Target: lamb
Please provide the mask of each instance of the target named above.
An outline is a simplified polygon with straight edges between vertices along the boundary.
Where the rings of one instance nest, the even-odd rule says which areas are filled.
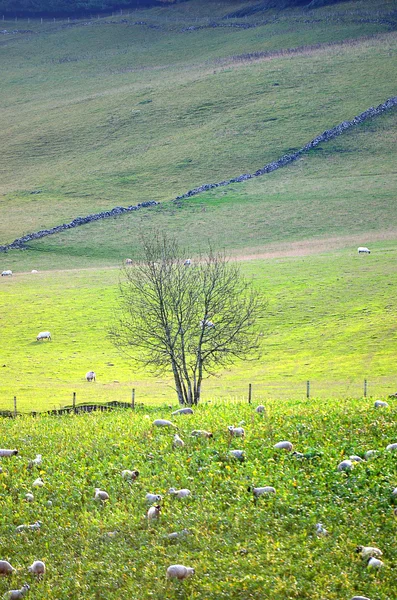
[[[378,453],[378,451],[376,450],[369,450],[365,452],[364,457],[365,460],[369,460],[371,458],[375,458]]]
[[[37,576],[38,579],[42,579],[41,578],[45,573],[46,569],[45,564],[43,561],[37,560],[32,563],[32,565],[28,567],[28,571],[32,573]]]
[[[328,532],[321,523],[317,523],[316,526],[316,532],[317,536],[325,536],[329,533]]]
[[[170,488],[168,491],[168,493],[174,496],[179,498],[183,498],[188,497],[191,493],[191,491],[190,490],[185,488],[178,490],[177,490],[174,488]]]
[[[364,462],[365,462],[364,459],[363,459],[357,455],[352,455],[349,457],[350,461],[359,463]]]
[[[125,480],[131,481],[135,481],[138,477],[139,475],[139,471],[135,470],[134,471],[128,470],[123,470],[121,474],[122,478]]]
[[[175,578],[179,580],[183,580],[195,574],[194,568],[183,566],[185,565],[172,565],[167,568],[166,577],[169,578]]]
[[[125,264],[129,265],[132,264],[133,260],[132,262],[132,259],[128,258],[125,259]]]
[[[367,547],[359,545],[360,546],[357,546],[355,551],[361,555],[361,558],[366,559],[373,557],[378,557],[382,556],[382,552],[379,548],[375,547]]]
[[[47,339],[51,341],[51,334],[49,331],[45,331],[39,333],[36,338],[37,341]]]
[[[9,600],[19,600],[23,598],[27,593],[30,589],[30,587],[28,584],[24,584],[21,589],[15,590],[11,590],[7,592],[3,597]]]
[[[172,412],[172,416],[184,414],[194,414],[194,411],[189,407],[185,407]]]
[[[380,560],[376,558],[370,557],[367,562],[367,567],[371,569],[379,569],[383,567],[384,565],[384,563]]]
[[[184,266],[190,266],[191,264],[191,259],[186,259],[184,262]]]
[[[201,437],[209,439],[209,438],[213,438],[213,434],[210,432],[203,430],[194,430],[191,432],[191,436],[196,437]]]
[[[185,443],[184,442],[179,436],[180,435],[176,434],[174,435],[173,446],[174,448],[179,447],[184,447]]]
[[[99,488],[95,488],[95,494],[94,498],[95,500],[99,500],[102,502],[109,500],[109,496],[107,492],[102,490]]]
[[[344,460],[338,465],[337,470],[340,471],[349,471],[352,469],[353,465],[352,461],[347,459],[345,460]]]
[[[16,569],[12,567],[10,563],[8,561],[4,560],[0,560],[0,576],[6,576],[11,574],[16,571]]]
[[[275,450],[276,449],[284,449],[288,451],[292,451],[293,448],[293,444],[291,442],[287,441],[280,441],[273,446]]]
[[[250,487],[252,486],[248,487],[248,491],[252,491],[255,499],[264,494],[276,494],[276,492],[275,488],[271,486],[257,487]]]
[[[240,427],[228,426],[229,433],[230,433],[232,437],[243,437],[243,439],[245,435],[245,431],[243,427]]]
[[[34,501],[34,497],[32,493],[27,493],[25,496],[26,501],[29,502],[29,503]]]
[[[85,377],[88,383],[89,382],[96,381],[96,375],[94,371],[88,371],[85,376]]]
[[[393,451],[397,449],[397,443],[391,443],[393,444],[389,444],[386,448],[387,451]]]
[[[264,413],[265,411],[265,406],[263,405],[258,405],[255,410],[256,413]]]
[[[0,457],[7,457],[14,456],[18,454],[18,450],[16,449],[0,449]]]
[[[43,487],[44,485],[44,481],[39,477],[34,481],[32,485],[35,487]]]
[[[31,530],[33,531],[38,530],[41,528],[42,522],[40,521],[36,521],[36,522],[30,525],[27,525],[23,524],[16,527],[16,531],[17,533],[21,533],[24,530]]]
[[[389,406],[387,402],[378,400],[376,402],[375,400],[374,407],[376,408],[380,408],[384,407],[387,408]]]
[[[153,421],[153,425],[159,427],[170,427],[177,428],[171,421],[163,419],[157,419]]]
[[[161,506],[159,505],[155,505],[157,506],[151,506],[148,511],[147,514],[148,521],[149,520],[151,520],[159,518],[161,511]]]
[[[38,467],[41,465],[42,461],[42,456],[41,454],[37,454],[35,458],[29,461],[28,466],[29,469],[33,469],[34,467]]]
[[[370,254],[370,250],[366,247],[358,247],[358,254],[367,253],[365,254]]]
[[[146,496],[146,501],[151,504],[158,503],[162,501],[162,496],[157,494],[147,493]]]
[[[5,270],[0,274],[3,276],[12,276],[13,274],[12,270]]]

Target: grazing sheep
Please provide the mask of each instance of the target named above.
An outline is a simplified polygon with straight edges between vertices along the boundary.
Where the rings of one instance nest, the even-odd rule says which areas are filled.
[[[280,441],[273,446],[274,449],[283,449],[288,451],[292,451],[293,447],[293,445],[291,442],[287,441]]]
[[[202,329],[205,327],[210,328],[214,328],[215,326],[213,322],[207,319],[202,319],[204,320],[200,320],[200,328]]]
[[[96,381],[96,373],[93,371],[88,371],[85,376],[85,377],[88,383],[89,382]]]
[[[6,270],[1,273],[2,276],[12,276],[13,274],[12,270]]]
[[[129,265],[132,264],[133,260],[132,262],[132,259],[128,258],[125,259],[125,264]]]
[[[379,548],[375,547],[367,547],[359,545],[358,547],[357,545],[355,552],[359,554],[360,554],[362,559],[365,559],[373,557],[379,557],[383,555],[382,551]]]
[[[195,571],[193,568],[187,567],[183,565],[171,565],[167,570],[166,574],[167,578],[175,578],[179,580],[183,580],[194,575]]]
[[[362,596],[355,596],[350,600],[370,600],[369,598]]]
[[[179,498],[184,498],[189,496],[190,494],[191,496],[191,491],[188,489],[182,488],[184,489],[177,490],[174,488],[170,488],[168,491],[169,494]]]
[[[32,502],[34,501],[34,497],[32,493],[27,493],[25,496],[26,501],[28,502]]]
[[[36,521],[36,522],[30,525],[27,525],[23,524],[16,527],[16,531],[17,533],[21,533],[24,530],[30,530],[35,531],[33,530],[38,530],[41,528],[42,522],[40,521]]]
[[[363,459],[357,455],[352,455],[349,457],[350,461],[359,463],[364,462],[365,462],[364,459]]]
[[[18,454],[18,450],[16,449],[0,449],[0,457],[5,457],[14,456]]]
[[[31,274],[37,274],[38,272],[38,270],[34,269],[32,269],[31,272]]]
[[[109,496],[107,492],[102,490],[99,488],[95,488],[95,494],[94,498],[95,500],[99,500],[103,502],[109,500]]]
[[[367,562],[367,567],[371,569],[379,569],[383,567],[384,565],[384,563],[380,560],[376,558],[370,557]]]
[[[122,478],[125,480],[131,481],[135,481],[138,477],[139,475],[139,471],[135,470],[134,471],[128,470],[123,470],[121,474]]]
[[[258,405],[255,410],[256,413],[264,413],[265,411],[265,406],[263,405]]]
[[[345,460],[344,460],[338,465],[337,470],[340,471],[349,471],[352,469],[353,465],[352,461],[347,459]]]
[[[14,569],[8,561],[4,560],[0,560],[0,576],[6,576],[11,574],[17,570],[15,569]]]
[[[32,565],[28,567],[28,571],[32,573],[37,576],[38,579],[42,579],[41,578],[45,573],[46,569],[45,564],[43,561],[37,560],[32,563]]]
[[[34,481],[32,485],[35,487],[43,487],[44,485],[44,481],[39,477]]]
[[[242,461],[245,459],[244,451],[243,450],[235,449],[236,450],[231,450],[229,453],[230,455],[239,460]]]
[[[378,453],[378,451],[376,450],[369,450],[365,452],[364,456],[365,460],[369,460],[371,458],[375,457]]]
[[[186,407],[177,410],[173,412],[172,413],[173,417],[174,415],[187,414],[194,414],[194,412],[191,407]]]
[[[191,264],[191,259],[186,259],[184,262],[184,266],[190,266]]]
[[[30,589],[30,587],[28,584],[24,584],[21,589],[15,590],[11,590],[7,592],[4,596],[5,599],[12,600],[19,600],[23,598],[27,593]]]
[[[361,253],[370,254],[370,250],[366,247],[358,247],[358,254],[363,254]]]
[[[393,451],[397,449],[397,443],[391,443],[393,444],[389,444],[386,448],[387,451]]]
[[[148,509],[147,514],[147,516],[148,520],[151,520],[159,518],[161,511],[161,506],[159,505],[155,505],[157,506],[152,506]]]
[[[167,534],[167,538],[170,539],[176,539],[190,535],[190,531],[187,529],[183,529],[182,531],[178,532],[173,532],[169,534]]]
[[[240,427],[228,426],[228,430],[232,437],[243,437],[243,439],[245,435],[245,431],[243,427]]]
[[[317,523],[315,527],[316,527],[316,532],[317,536],[325,536],[329,533],[328,532],[321,523]]]
[[[392,490],[392,494],[393,496],[397,496],[397,487]]]
[[[191,436],[196,437],[201,437],[209,439],[209,438],[213,438],[213,434],[210,432],[203,430],[194,430],[191,432]]]
[[[146,501],[151,504],[158,503],[162,501],[162,496],[157,494],[147,493],[146,496]]]
[[[163,419],[157,419],[151,423],[155,426],[160,427],[170,427],[177,428],[171,421]]]
[[[176,434],[174,435],[173,446],[174,448],[179,447],[184,447],[185,443],[184,442],[179,436],[180,435]]]
[[[255,499],[264,494],[275,494],[276,492],[275,488],[271,486],[257,487],[250,487],[252,486],[248,487],[248,491],[252,491]]]
[[[29,461],[28,466],[29,469],[33,469],[34,467],[38,467],[41,465],[42,461],[42,456],[41,454],[37,454],[35,458]]]
[[[375,400],[374,407],[377,408],[387,407],[389,406],[387,402],[378,400],[376,402]]]
[[[47,339],[51,341],[51,334],[49,331],[45,331],[39,333],[36,338],[37,341]]]

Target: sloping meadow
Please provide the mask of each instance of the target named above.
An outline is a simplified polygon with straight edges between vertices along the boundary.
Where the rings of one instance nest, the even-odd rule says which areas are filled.
[[[360,594],[375,600],[389,600],[394,597],[397,553],[395,543],[397,521],[393,511],[392,489],[397,485],[396,455],[384,448],[397,440],[395,402],[387,408],[375,409],[371,401],[348,401],[342,403],[265,402],[265,413],[257,414],[251,406],[240,404],[202,404],[193,415],[172,417],[168,406],[157,410],[62,417],[29,417],[0,421],[2,445],[20,450],[17,456],[3,459],[0,477],[1,559],[9,560],[18,573],[0,580],[0,593],[29,581],[31,599],[110,598],[232,598],[313,599],[342,600]],[[356,545],[377,546],[383,551],[384,568],[371,572],[355,551]],[[165,580],[166,568],[173,563],[194,567],[196,575],[183,582]],[[148,492],[163,495],[161,518],[148,524],[146,496]],[[370,449],[380,450],[376,457],[355,465],[350,472],[338,472],[337,465],[354,453],[362,457]],[[151,422],[160,417],[173,420],[186,446],[173,449],[174,428],[155,428]],[[26,568],[35,558],[44,561],[48,570],[42,581],[35,581]],[[275,486],[276,494],[260,496],[255,502],[249,486]],[[303,457],[272,447],[281,440],[290,440]],[[191,495],[183,500],[166,494],[170,487],[191,489]],[[231,438],[227,426],[242,423],[246,439]],[[122,469],[138,469],[140,477],[131,484],[121,478]],[[213,431],[213,439],[196,439],[190,435],[195,428]],[[103,503],[93,500],[96,486],[108,492],[110,499]],[[16,532],[16,526],[42,521],[40,530]],[[27,463],[38,454],[42,454],[42,465],[29,470]],[[243,449],[246,460],[239,461],[230,456],[230,449]],[[188,534],[170,541],[167,534],[188,529]],[[329,534],[316,536],[316,524],[321,522]],[[45,484],[39,489],[31,486],[38,476]],[[34,493],[34,502],[24,500],[28,492]]]

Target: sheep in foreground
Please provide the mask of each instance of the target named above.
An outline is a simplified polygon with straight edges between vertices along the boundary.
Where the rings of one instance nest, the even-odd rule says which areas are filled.
[[[39,477],[32,483],[33,487],[43,487],[44,485],[44,481]]]
[[[157,494],[147,493],[146,496],[146,501],[151,504],[158,503],[162,501],[162,496]]]
[[[350,461],[358,463],[365,462],[364,459],[363,459],[357,455],[352,455],[348,457]]]
[[[135,470],[123,470],[121,474],[122,478],[125,480],[130,481],[134,481],[138,478],[139,474],[139,471]]]
[[[368,460],[375,457],[378,453],[378,451],[376,450],[369,450],[365,452],[364,457],[365,460]]]
[[[387,408],[389,406],[387,402],[379,400],[377,400],[376,402],[375,400],[374,407],[376,408],[380,408],[384,407]]]
[[[189,496],[190,494],[191,496],[191,492],[190,490],[185,488],[178,490],[172,487],[168,491],[169,494],[179,498],[184,498]]]
[[[107,492],[99,488],[95,488],[95,493],[94,498],[95,500],[99,500],[102,502],[109,500],[109,496]]]
[[[362,596],[355,596],[350,600],[370,600],[369,598]]]
[[[46,570],[45,564],[42,560],[37,560],[32,563],[32,565],[28,567],[28,571],[35,575],[39,580],[45,574]]]
[[[392,451],[397,450],[397,443],[391,443],[393,444],[389,444],[386,448],[387,451]]]
[[[150,520],[158,519],[160,515],[161,511],[161,506],[159,505],[155,505],[157,506],[152,506],[148,509],[147,514],[147,518],[150,522]]]
[[[194,568],[183,566],[185,565],[171,565],[167,570],[166,574],[167,578],[174,578],[179,580],[183,580],[195,574]]]
[[[370,250],[366,247],[358,247],[358,254],[370,254]]]
[[[243,427],[240,427],[228,426],[228,430],[231,436],[234,437],[240,437],[244,438],[245,434],[245,431]]]
[[[265,411],[265,406],[263,405],[258,405],[255,410],[256,413],[264,413]]]
[[[194,430],[191,432],[191,436],[196,437],[200,437],[210,439],[208,438],[213,438],[213,434],[210,432],[203,430]]]
[[[24,584],[21,589],[15,590],[11,590],[7,592],[4,596],[5,599],[12,600],[19,600],[23,598],[27,593],[30,589],[30,587],[28,584]]]
[[[174,435],[173,446],[175,448],[180,447],[184,447],[185,443],[184,442],[179,436],[180,435],[176,434]]]
[[[29,503],[34,501],[34,495],[31,493],[27,493],[25,496],[26,501],[29,502]]]
[[[12,276],[13,274],[12,270],[5,270],[0,274],[3,276]]]
[[[236,450],[231,450],[229,453],[230,455],[238,460],[243,461],[245,458],[244,452],[243,450],[235,449]]]
[[[51,333],[48,331],[43,331],[38,334],[36,338],[37,341],[46,339],[51,341]]]
[[[0,449],[0,457],[7,457],[14,456],[18,454],[18,450],[16,449]]]
[[[370,557],[367,562],[367,567],[370,569],[379,569],[383,567],[384,565],[383,561],[373,557]]]
[[[272,494],[276,494],[276,491],[274,487],[270,486],[258,487],[254,487],[250,486],[249,488],[248,486],[248,491],[252,491],[255,499],[261,496],[262,495]]]
[[[14,571],[15,573],[16,569],[12,567],[10,563],[8,561],[4,560],[0,560],[0,576],[4,576],[11,575]]]
[[[360,554],[361,558],[363,559],[367,559],[373,557],[378,557],[382,556],[382,552],[379,548],[375,547],[368,547],[360,545],[356,547],[356,553]]]
[[[337,470],[340,471],[349,471],[351,470],[353,466],[353,462],[351,460],[345,459],[347,460],[344,460],[338,465]]]
[[[287,441],[280,441],[273,446],[275,450],[276,449],[283,449],[288,451],[292,451],[293,447],[293,445],[291,442]]]
[[[176,428],[176,427],[171,421],[163,419],[157,419],[153,421],[153,425],[157,427],[171,427]]]
[[[189,407],[185,407],[172,412],[172,416],[176,415],[189,414],[194,414],[194,411]]]
[[[96,381],[96,374],[95,372],[91,370],[86,373],[85,378],[87,381],[88,382]]]
[[[33,531],[38,530],[41,528],[42,522],[40,521],[36,521],[35,523],[28,525],[23,524],[16,527],[16,532],[19,533],[20,533],[25,530],[31,530]]]

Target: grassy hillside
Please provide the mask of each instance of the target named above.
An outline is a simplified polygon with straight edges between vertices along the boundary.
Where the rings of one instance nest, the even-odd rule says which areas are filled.
[[[99,19],[70,26],[66,23],[18,23],[18,29],[31,29],[34,33],[2,36],[3,66],[0,102],[4,123],[0,136],[2,146],[0,224],[0,242],[5,243],[26,232],[58,224],[76,216],[120,204],[131,204],[148,199],[167,200],[203,182],[215,181],[258,168],[292,148],[299,147],[324,130],[395,94],[396,44],[392,13],[396,2],[381,2],[374,11],[369,1],[343,3],[309,12],[300,10],[272,11],[243,20],[243,25],[259,25],[248,29],[232,27],[242,21],[224,18],[231,4],[187,2],[174,7],[138,12],[125,18]],[[258,51],[270,55],[253,61],[244,56]],[[210,27],[209,9],[213,19],[224,27]],[[15,30],[15,23],[3,23],[8,30]],[[143,19],[147,25],[133,25]],[[286,48],[297,49],[285,55]]]
[[[330,600],[347,600],[358,594],[379,600],[394,599],[396,562],[394,501],[391,493],[396,484],[395,456],[384,448],[395,441],[396,409],[374,410],[370,402],[352,402],[337,406],[331,402],[311,404],[296,401],[286,404],[267,402],[265,415],[257,415],[247,405],[200,407],[194,415],[174,419],[186,447],[172,450],[173,432],[156,429],[150,424],[154,418],[171,416],[169,410],[74,417],[1,420],[1,436],[11,448],[18,447],[20,455],[2,460],[0,511],[3,555],[18,571],[12,578],[1,577],[0,593],[30,582],[29,599],[52,598],[59,600],[82,597],[91,600],[99,598],[170,599],[271,598],[275,600],[326,598]],[[384,569],[370,572],[355,551],[358,545],[379,547],[383,553]],[[165,581],[166,567],[177,562],[195,568],[196,574],[186,582]],[[147,524],[145,494],[149,492],[164,496],[160,520]],[[351,473],[337,472],[337,464],[354,453],[362,456],[370,448],[378,451],[377,457],[356,465]],[[314,458],[301,460],[286,451],[275,451],[273,445],[286,438],[300,451]],[[26,570],[35,558],[46,561],[47,573],[39,583]],[[274,486],[277,494],[258,498],[256,504],[247,486]],[[246,439],[231,440],[226,426],[245,421]],[[166,493],[170,487],[191,489],[190,498],[172,498]],[[121,478],[122,469],[139,469],[138,481],[130,484]],[[104,506],[93,501],[96,486],[108,492],[110,499]],[[212,430],[215,439],[205,440],[190,437],[192,429]],[[42,523],[40,531],[15,532],[18,525],[33,523],[39,519]],[[39,452],[44,459],[40,468],[30,471],[26,465]],[[246,460],[240,463],[229,456],[230,449],[244,449]],[[172,541],[167,535],[187,528],[190,534]],[[317,537],[315,525],[321,521],[329,535]],[[45,483],[41,489],[31,485],[39,475]],[[33,503],[26,502],[25,493],[34,491]]]

